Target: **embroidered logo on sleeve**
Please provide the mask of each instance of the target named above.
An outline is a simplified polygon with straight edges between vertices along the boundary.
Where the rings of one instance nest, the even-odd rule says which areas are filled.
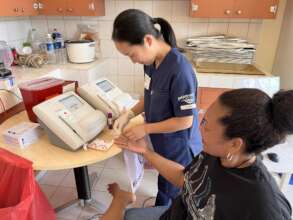
[[[194,95],[192,92],[191,94],[189,94],[178,97],[178,100],[180,104],[180,109],[183,110],[187,110],[196,108],[195,100]]]
[[[180,108],[181,110],[185,110],[194,109],[196,108],[196,104],[191,104],[187,105],[181,105]]]

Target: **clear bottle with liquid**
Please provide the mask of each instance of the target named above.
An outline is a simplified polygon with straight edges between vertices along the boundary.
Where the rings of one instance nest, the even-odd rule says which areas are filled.
[[[57,42],[58,46],[56,51],[57,55],[57,62],[60,64],[66,64],[67,62],[67,58],[66,51],[64,43],[64,39],[60,36],[61,37],[58,37],[54,40]]]
[[[65,64],[67,62],[67,58],[64,44],[64,40],[61,33],[58,32],[55,28],[52,34],[52,37],[54,42],[54,46],[57,62],[59,64]]]
[[[41,46],[43,42],[43,40],[40,35],[40,33],[36,30],[38,29],[32,28],[29,32],[27,39],[27,42],[30,43],[32,50],[35,53],[37,53],[41,51]]]
[[[53,38],[52,40],[51,34],[47,34],[46,43],[46,51],[48,58],[48,64],[56,64],[56,56],[55,52]]]

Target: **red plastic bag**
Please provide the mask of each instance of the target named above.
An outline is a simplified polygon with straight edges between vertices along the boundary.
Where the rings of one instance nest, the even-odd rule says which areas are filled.
[[[7,151],[3,149],[0,149],[0,219],[3,220],[56,220],[55,214],[53,209],[47,200],[45,196],[41,190],[39,186],[35,181],[32,166],[32,162],[18,156]]]

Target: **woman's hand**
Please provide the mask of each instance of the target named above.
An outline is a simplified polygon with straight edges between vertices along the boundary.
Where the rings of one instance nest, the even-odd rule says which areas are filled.
[[[130,140],[126,137],[121,135],[120,137],[114,140],[114,142],[118,147],[137,153],[142,154],[147,161],[156,169],[158,170],[160,174],[164,177],[170,182],[176,186],[181,187],[183,186],[184,180],[184,167],[180,164],[165,158],[153,151],[148,147],[148,143],[145,138],[141,139],[137,141],[132,141]]]
[[[135,202],[136,198],[135,194],[122,190],[117,183],[110,183],[112,184],[108,184],[108,189],[109,193],[114,197],[112,198],[120,201],[120,202],[126,206],[131,203]]]
[[[145,154],[148,150],[149,152],[148,143],[145,139],[146,138],[139,139],[141,140],[133,141],[129,140],[128,138],[122,135],[113,141],[119,147],[123,149],[124,149],[137,153],[141,154]]]
[[[142,124],[131,128],[126,128],[124,132],[123,131],[123,135],[127,137],[129,140],[133,141],[137,141],[143,138],[147,135],[146,126],[146,124]]]

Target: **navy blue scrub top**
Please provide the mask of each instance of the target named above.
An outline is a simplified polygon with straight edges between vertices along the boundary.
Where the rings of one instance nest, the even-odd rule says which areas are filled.
[[[176,48],[172,48],[161,63],[157,69],[152,65],[144,66],[145,78],[144,101],[144,106],[146,121],[148,123],[160,122],[175,117],[194,116],[193,124],[191,128],[175,132],[170,133],[150,134],[150,138],[155,151],[168,158],[175,158],[185,147],[190,149],[195,156],[202,150],[202,145],[198,119],[198,112],[196,108],[197,90],[197,81],[194,70],[188,60]]]

